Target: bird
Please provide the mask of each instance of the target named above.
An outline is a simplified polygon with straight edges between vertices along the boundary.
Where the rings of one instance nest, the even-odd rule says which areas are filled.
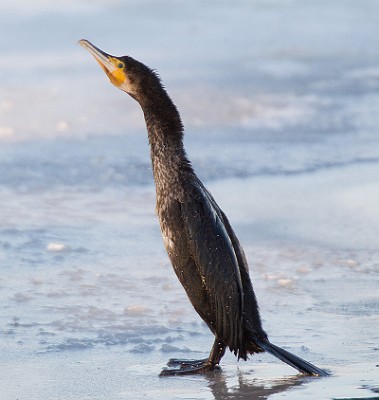
[[[184,127],[179,113],[156,72],[144,64],[129,56],[113,56],[100,49],[87,40],[83,39],[77,42],[91,53],[109,78],[111,83],[128,94],[138,102],[143,112],[147,130],[156,194],[156,210],[165,247],[174,270],[192,305],[214,335],[214,342],[208,357],[200,360],[171,359],[159,375],[164,376],[203,373],[220,369],[220,362],[227,348],[239,359],[247,360],[250,355],[262,352],[269,353],[306,375],[325,376],[327,372],[270,342],[266,333],[263,329],[258,304],[249,273],[248,263],[243,249],[227,217],[196,174],[183,146]]]

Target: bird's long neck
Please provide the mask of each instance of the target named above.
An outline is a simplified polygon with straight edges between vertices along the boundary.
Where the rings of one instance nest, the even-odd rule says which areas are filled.
[[[183,145],[183,126],[178,111],[166,92],[162,88],[162,93],[159,93],[158,98],[152,99],[155,101],[147,102],[141,106],[143,110],[147,127],[151,153],[151,157],[155,183],[158,195],[169,191],[176,185],[180,184],[186,174],[192,174],[193,170],[187,157]]]

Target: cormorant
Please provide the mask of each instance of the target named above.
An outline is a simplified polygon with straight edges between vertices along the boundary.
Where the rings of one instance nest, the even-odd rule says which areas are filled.
[[[168,95],[156,73],[140,62],[128,56],[117,57],[107,54],[86,40],[80,40],[79,44],[89,51],[96,59],[113,84],[130,95],[140,104],[146,121],[156,190],[156,208],[165,247],[177,276],[184,288],[193,306],[215,336],[214,343],[208,358],[203,360],[183,360],[171,359],[168,364],[173,369],[164,369],[160,375],[169,375],[206,372],[217,369],[227,347],[239,358],[246,360],[248,355],[266,351],[307,375],[326,375],[325,371],[271,343],[262,327],[257,301],[249,275],[247,262],[243,249],[226,216],[195,173],[183,147],[183,125],[176,107]]]

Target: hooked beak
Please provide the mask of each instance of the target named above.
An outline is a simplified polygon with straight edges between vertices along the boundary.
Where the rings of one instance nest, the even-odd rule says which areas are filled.
[[[104,52],[85,39],[83,39],[77,43],[91,53],[107,75],[112,83],[116,86],[119,87],[125,82],[126,78],[125,72],[123,68],[124,63],[116,57],[110,55]]]

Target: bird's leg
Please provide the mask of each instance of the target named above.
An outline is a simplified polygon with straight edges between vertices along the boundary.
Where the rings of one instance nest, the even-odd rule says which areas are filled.
[[[181,375],[188,374],[203,373],[216,370],[220,368],[219,363],[225,352],[225,347],[222,341],[216,337],[211,351],[209,357],[206,359],[194,360],[190,360],[170,359],[167,365],[170,367],[178,367],[180,368],[164,369],[161,371],[160,376]]]

